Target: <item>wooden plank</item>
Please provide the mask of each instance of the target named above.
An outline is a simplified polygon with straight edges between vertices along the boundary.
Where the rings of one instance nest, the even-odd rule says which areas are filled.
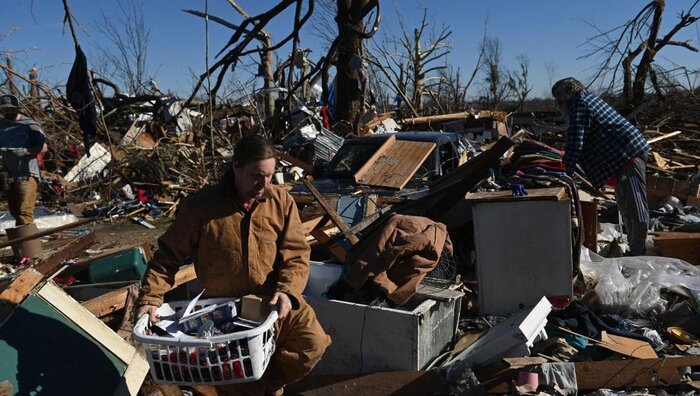
[[[577,381],[578,390],[597,390],[603,388],[615,389],[633,387],[651,387],[669,385],[679,385],[681,381],[678,371],[679,367],[700,365],[700,357],[694,356],[649,359],[610,360],[574,363]],[[486,388],[490,394],[497,394],[510,393],[510,382],[518,379],[518,372],[538,366],[539,362],[530,366],[515,366],[507,368],[499,367],[486,367],[477,369],[476,374],[482,386]]]
[[[647,194],[649,202],[652,205],[662,199],[669,196],[675,196],[683,202],[687,202],[690,197],[700,197],[700,182],[679,181],[668,177],[661,177],[649,176],[646,181],[647,187]]]
[[[399,190],[403,188],[413,176],[423,163],[436,147],[435,143],[431,142],[423,142],[400,140],[394,140],[392,144],[388,145],[382,145],[354,176],[355,181],[360,184],[376,187],[382,187]]]
[[[347,253],[343,248],[332,242],[330,237],[326,234],[324,230],[319,228],[320,229],[313,229],[310,233],[319,243],[324,244],[329,243],[328,250],[342,263],[346,263]]]
[[[82,303],[83,306],[95,316],[99,318],[110,314],[123,308],[126,303],[127,296],[130,288],[134,284],[123,287],[104,294],[98,297],[89,300]],[[138,282],[133,283],[137,284]]]
[[[418,371],[414,372],[388,372],[359,375],[354,374],[329,375],[306,377],[298,383],[288,387],[290,393],[308,396],[329,396],[346,395],[350,396],[361,395],[369,396],[380,395],[437,395],[450,394],[449,388],[440,374],[432,371]]]
[[[303,222],[302,225],[303,230],[305,235],[310,233],[311,231],[315,229],[324,218],[324,216],[318,216],[314,218]]]
[[[648,140],[647,143],[652,144],[659,141],[675,136],[681,134],[681,131],[676,131],[656,137]]]
[[[313,170],[313,166],[292,156],[282,152],[276,150],[276,154],[278,159],[282,160],[300,168],[304,171],[305,174],[312,174]]]
[[[466,119],[468,117],[472,115],[472,112],[467,111],[463,112],[447,114],[431,116],[418,117],[399,120],[398,123],[404,125],[428,124],[433,123],[451,121],[462,119]]]
[[[70,259],[82,253],[85,249],[96,241],[96,235],[93,233],[89,233],[73,240],[63,246],[56,252],[47,258],[39,262],[34,268],[45,275],[51,275],[63,261]]]
[[[584,240],[583,241],[583,245],[595,253],[597,253],[598,220],[597,203],[593,201],[589,201],[581,200],[582,219],[583,223],[582,227]]]
[[[302,179],[302,181],[306,187],[311,193],[319,203],[323,209],[330,217],[332,222],[343,232],[348,231],[350,228],[338,214],[335,210],[325,198],[312,183],[305,179]],[[356,244],[359,240],[355,235],[349,235],[348,240],[352,245]]]
[[[23,270],[0,294],[0,323],[18,306],[19,306],[30,293],[44,278],[43,274],[33,268],[29,267]]]
[[[135,348],[122,339],[111,329],[104,323],[93,315],[56,285],[52,282],[48,282],[36,293],[49,304],[59,311],[76,325],[92,336],[95,341],[99,343],[111,352],[123,362],[128,364],[131,361],[134,354]]]
[[[659,154],[656,152],[652,152],[653,157],[655,162],[658,167],[665,170],[669,170],[669,166],[668,161]]]
[[[700,233],[666,232],[654,232],[654,243],[659,249],[663,256],[676,258],[684,260],[693,265],[700,265]]]
[[[139,394],[139,391],[146,375],[150,369],[148,361],[141,355],[140,351],[135,350],[131,360],[128,364],[127,368],[123,375],[121,380],[114,393],[115,396],[130,396]]]
[[[18,243],[39,238],[56,233],[62,231],[75,228],[84,225],[91,223],[97,220],[97,216],[93,218],[84,219],[76,222],[45,230],[32,235],[5,242],[0,244],[0,249]]]
[[[700,357],[681,357],[680,358],[648,359],[612,360],[603,361],[576,363],[575,368],[578,386],[579,390],[595,390],[605,388],[649,387],[680,384],[680,377],[678,373],[678,367],[700,365]]]
[[[395,135],[391,134],[377,150],[358,171],[354,174],[355,181],[359,180],[364,174],[370,170],[373,165],[373,162],[380,156],[387,152],[389,149],[396,141]]]
[[[528,195],[524,196],[512,196],[512,192],[510,190],[502,191],[488,192],[468,193],[465,198],[468,200],[476,202],[503,202],[516,201],[520,202],[525,201],[543,200],[552,201],[560,201],[567,197],[566,190],[562,187],[531,189],[527,190]]]
[[[43,274],[32,268],[25,268],[19,276],[4,290],[0,294],[0,301],[11,304],[18,305],[24,300],[34,287],[40,283],[43,278]]]

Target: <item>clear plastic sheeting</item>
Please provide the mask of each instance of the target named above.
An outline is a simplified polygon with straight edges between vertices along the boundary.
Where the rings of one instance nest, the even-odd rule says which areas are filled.
[[[605,313],[613,313],[623,315],[635,315],[642,316],[652,312],[659,314],[665,311],[667,303],[661,296],[661,288],[684,287],[696,300],[700,300],[700,269],[682,260],[673,258],[650,256],[612,258],[604,258],[583,247],[581,254],[580,267],[584,275],[596,283],[595,289],[602,309]]]
[[[36,207],[34,213],[34,220],[39,231],[57,227],[79,221],[77,217],[72,214],[59,211],[53,211],[45,207]],[[5,229],[10,228],[15,226],[15,218],[7,211],[2,211],[0,214],[0,235],[6,235]]]

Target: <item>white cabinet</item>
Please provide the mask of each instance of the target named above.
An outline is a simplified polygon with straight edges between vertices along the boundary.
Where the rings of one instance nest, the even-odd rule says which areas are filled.
[[[479,292],[479,310],[481,314],[504,316],[537,303],[543,297],[572,297],[572,275],[571,206],[563,188],[529,189],[529,195],[524,197],[512,197],[510,192],[492,192],[471,194],[466,197],[473,204],[473,213],[477,279]]]

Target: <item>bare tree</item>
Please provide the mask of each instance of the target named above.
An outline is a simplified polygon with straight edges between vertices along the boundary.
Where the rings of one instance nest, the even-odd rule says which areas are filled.
[[[439,88],[444,84],[446,66],[445,61],[451,50],[451,44],[447,41],[452,32],[445,24],[437,31],[433,29],[427,29],[430,25],[427,18],[427,9],[424,9],[420,24],[409,33],[403,22],[403,18],[396,10],[402,35],[397,39],[385,37],[382,45],[375,44],[373,50],[373,58],[382,63],[382,67],[387,70],[387,77],[393,80],[394,84],[401,95],[411,102],[409,106],[416,112],[422,112],[424,105],[424,99],[427,95],[438,105]]]
[[[488,37],[483,44],[484,60],[483,65],[485,88],[485,97],[486,105],[496,111],[500,105],[509,95],[509,88],[507,74],[502,65],[501,41],[496,37]]]
[[[264,116],[268,117],[273,115],[275,106],[273,89],[275,88],[275,81],[273,73],[273,69],[274,51],[266,50],[259,53],[260,60],[258,70],[254,75],[260,75],[263,79],[263,89],[262,93],[264,106]],[[240,27],[222,18],[212,15],[207,15],[202,12],[194,10],[183,10],[193,15],[208,18],[214,22],[237,31]],[[263,49],[269,49],[272,45],[272,37],[266,29],[260,29],[259,33],[253,36],[259,41]],[[250,15],[234,0],[227,0],[230,5],[244,18],[249,19]],[[257,21],[253,20],[252,24],[257,25]],[[247,35],[252,32],[246,31]]]
[[[664,36],[660,32],[662,18],[665,8],[665,0],[653,0],[645,5],[634,17],[618,27],[603,32],[595,26],[591,24],[599,33],[587,40],[588,45],[593,48],[581,58],[600,57],[601,65],[591,79],[591,83],[603,83],[607,80],[609,90],[613,90],[619,83],[619,75],[622,74],[622,87],[624,104],[630,112],[639,106],[644,100],[647,89],[647,82],[651,84],[658,96],[663,95],[653,63],[661,50],[667,46],[679,46],[698,53],[698,48],[691,45],[689,41],[677,41],[672,39],[681,30],[696,23],[700,17],[692,15],[694,9],[700,1],[696,0],[687,10],[680,13],[678,22]]]
[[[121,85],[129,94],[136,95],[142,93],[150,79],[148,66],[148,49],[150,37],[150,30],[146,25],[143,7],[137,7],[133,0],[118,0],[118,15],[112,15],[101,11],[96,27],[106,40],[98,46],[98,50],[103,60],[100,67],[109,67],[105,70],[97,70],[104,75],[110,76],[112,80]]]
[[[529,59],[526,54],[522,54],[517,57],[518,65],[517,71],[512,71],[508,73],[508,86],[518,103],[517,107],[515,111],[523,111],[526,99],[532,90],[532,87],[528,81],[529,73]]]
[[[329,95],[329,68],[335,61],[336,71],[336,88],[335,92],[336,108],[336,121],[342,121],[346,126],[346,132],[356,132],[362,110],[365,104],[365,94],[368,90],[368,72],[365,62],[366,57],[363,41],[372,37],[378,29],[381,19],[379,0],[336,0],[337,13],[335,20],[337,24],[338,34],[331,44],[326,55],[321,63],[321,76],[323,92],[322,97],[324,103],[328,103]],[[367,29],[364,19],[368,16],[374,19],[374,23]]]

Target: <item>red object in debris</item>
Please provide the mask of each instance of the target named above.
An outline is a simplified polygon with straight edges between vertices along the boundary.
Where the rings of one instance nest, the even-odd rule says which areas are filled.
[[[43,168],[44,161],[44,155],[45,154],[41,153],[37,155],[38,166],[41,168]]]
[[[75,277],[76,276],[70,275],[63,277],[57,277],[53,278],[54,283],[61,285],[64,285],[69,286],[73,284],[77,281]]]
[[[80,153],[78,148],[75,146],[69,146],[65,151],[69,156],[74,158],[78,158],[80,157]]]
[[[329,112],[328,107],[329,106],[325,105],[321,107],[321,112],[323,123],[324,128],[331,130],[331,127],[329,119]]]
[[[148,197],[146,191],[142,189],[138,189],[136,190],[138,199],[141,203],[147,203],[148,201]]]
[[[567,307],[571,302],[572,301],[570,297],[568,296],[547,296],[547,298],[552,305],[555,309],[563,309]]]

